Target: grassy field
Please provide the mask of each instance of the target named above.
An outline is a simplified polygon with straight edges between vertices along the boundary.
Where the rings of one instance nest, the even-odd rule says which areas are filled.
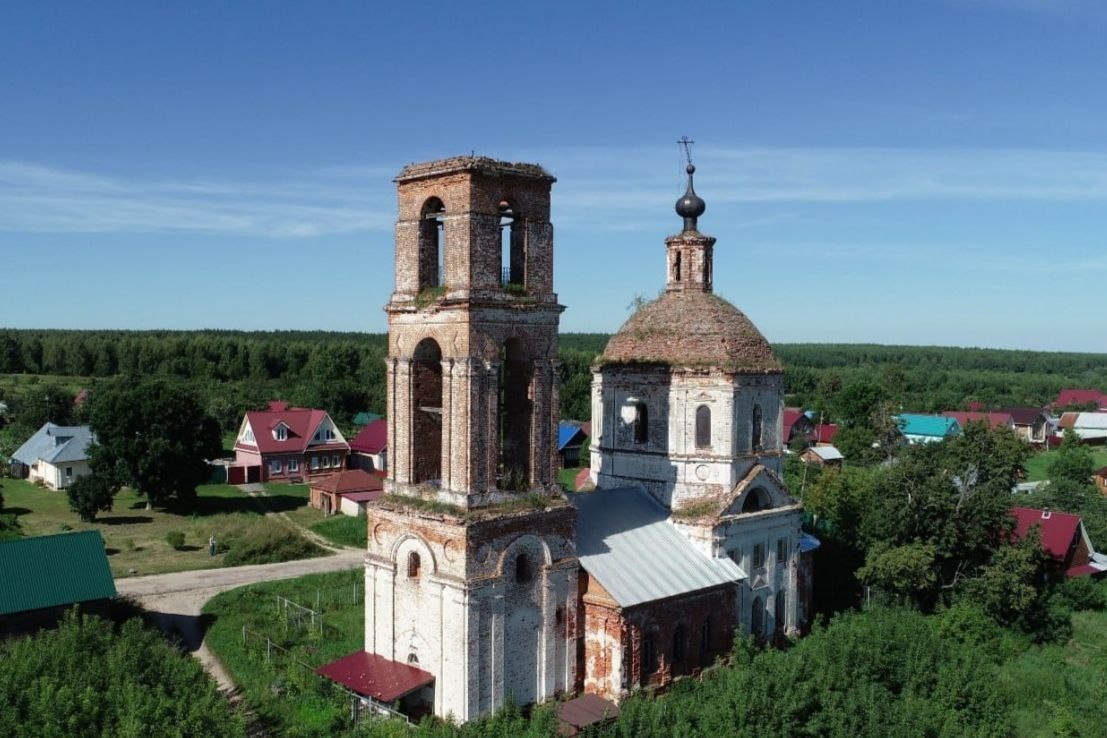
[[[65,492],[39,488],[23,480],[2,479],[0,485],[5,501],[5,512],[15,513],[24,535],[44,535],[70,530],[99,529],[104,539],[113,573],[117,577],[216,567],[222,564],[222,554],[210,558],[207,548],[208,537],[214,533],[218,541],[233,541],[256,535],[287,536],[291,530],[285,522],[263,515],[267,510],[280,511],[292,510],[305,504],[306,496],[277,484],[265,500],[252,499],[236,487],[224,485],[206,485],[199,487],[196,503],[190,510],[168,509],[145,510],[145,500],[127,488],[117,494],[112,511],[99,514],[95,523],[83,523],[69,508]],[[185,534],[184,550],[173,550],[164,538],[169,531],[179,531]]]
[[[564,468],[559,470],[558,475],[558,481],[563,489],[571,492],[575,490],[575,477],[581,470],[581,468]]]
[[[247,586],[220,594],[206,604],[202,612],[212,620],[204,640],[227,669],[250,706],[275,734],[316,735],[344,735],[347,728],[347,703],[340,693],[303,666],[292,663],[288,655],[274,649],[272,660],[266,661],[265,637],[291,652],[295,658],[313,668],[329,662],[363,647],[364,611],[362,604],[363,574],[355,570]],[[278,595],[323,613],[323,634],[311,629],[309,620],[297,624],[295,616],[284,616],[277,608],[276,599]],[[244,626],[262,637],[251,637],[244,646],[242,631]]]
[[[1073,615],[1074,636],[1066,645],[1034,647],[1000,667],[1000,681],[1010,690],[1014,703],[1012,714],[1016,735],[1028,737],[1049,736],[1103,736],[1107,711],[1107,612],[1083,611]]]
[[[1057,449],[1034,454],[1026,464],[1028,481],[1039,481],[1048,479],[1048,467],[1057,454]],[[1097,447],[1092,451],[1096,469],[1107,466],[1107,451]]]

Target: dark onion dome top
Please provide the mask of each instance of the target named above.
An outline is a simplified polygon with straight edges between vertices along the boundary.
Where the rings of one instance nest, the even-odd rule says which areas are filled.
[[[688,164],[686,168],[688,179],[686,191],[676,203],[675,207],[676,213],[684,219],[684,230],[696,230],[696,221],[706,210],[706,202],[695,193],[693,185],[693,175],[695,171],[694,165]]]
[[[601,366],[613,364],[659,364],[677,368],[719,369],[724,372],[770,374],[781,373],[783,369],[767,341],[748,317],[724,299],[712,293],[699,291],[672,291],[645,305],[632,315],[609,341],[597,364]]]

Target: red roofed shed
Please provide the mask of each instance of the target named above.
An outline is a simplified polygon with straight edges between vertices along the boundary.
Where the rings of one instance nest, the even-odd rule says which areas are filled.
[[[433,675],[415,666],[390,660],[380,655],[358,651],[315,669],[316,673],[331,679],[358,694],[386,704],[405,697],[435,681]]]
[[[310,490],[310,506],[321,510],[327,515],[335,514],[341,510],[341,498],[350,498],[353,494],[368,495],[367,502],[376,499],[383,495],[383,483],[379,476],[360,469],[344,471],[312,482]]]
[[[377,419],[364,426],[350,443],[353,466],[368,471],[383,471],[387,469],[388,424],[386,419]]]

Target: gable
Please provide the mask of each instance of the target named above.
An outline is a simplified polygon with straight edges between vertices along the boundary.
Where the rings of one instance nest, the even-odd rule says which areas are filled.
[[[348,446],[346,440],[339,430],[336,425],[327,413],[322,412],[311,432],[311,435],[307,443],[308,447],[320,445],[336,445]]]
[[[796,504],[780,477],[767,467],[759,464],[754,466],[746,476],[736,484],[717,514],[717,518],[721,518],[789,506]]]

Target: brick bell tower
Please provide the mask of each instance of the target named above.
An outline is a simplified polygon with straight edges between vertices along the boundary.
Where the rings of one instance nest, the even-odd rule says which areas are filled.
[[[396,177],[398,193],[395,288],[388,305],[387,409],[390,468],[385,497],[369,510],[369,543],[366,564],[366,651],[428,671],[436,681],[423,698],[433,702],[435,714],[467,720],[503,705],[508,696],[522,706],[574,688],[577,561],[573,549],[575,515],[556,485],[556,444],[558,419],[557,336],[561,307],[553,290],[550,194],[554,178],[539,166],[468,156],[410,165]]]

